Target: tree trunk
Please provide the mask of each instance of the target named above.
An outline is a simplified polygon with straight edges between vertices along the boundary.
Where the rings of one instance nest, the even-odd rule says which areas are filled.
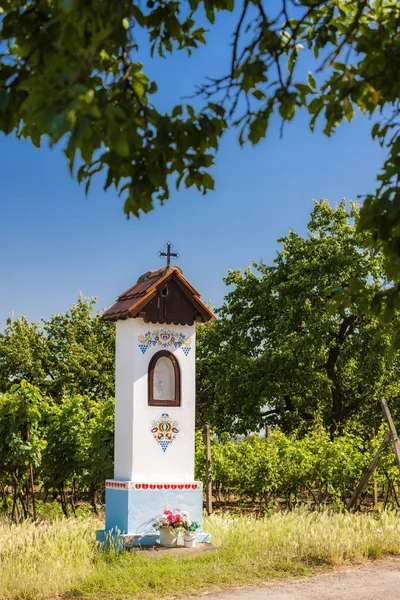
[[[360,318],[354,315],[343,317],[340,327],[339,333],[330,333],[336,340],[334,344],[329,348],[327,361],[324,366],[328,377],[331,382],[331,396],[332,400],[331,409],[331,418],[330,425],[331,437],[333,437],[337,431],[341,429],[346,413],[346,408],[343,401],[343,396],[337,370],[337,364],[342,346],[348,337],[353,331],[355,326],[361,322]]]
[[[13,503],[12,508],[11,519],[14,523],[20,521],[20,516],[18,508],[19,486],[18,479],[16,474],[14,465],[12,463],[9,467],[10,472],[13,491]]]
[[[68,518],[69,516],[67,501],[65,488],[63,483],[62,483],[59,488],[61,503],[62,510],[65,516]]]
[[[340,349],[338,344],[336,344],[329,349],[328,359],[325,365],[327,375],[331,383],[331,398],[332,402],[331,407],[331,419],[330,426],[331,436],[333,436],[343,420],[344,416],[344,409],[339,379],[337,375],[337,361],[339,357],[339,353]]]
[[[91,481],[89,491],[90,498],[90,502],[97,517],[98,513],[99,515],[98,511],[96,499],[97,499],[97,492],[95,484]]]

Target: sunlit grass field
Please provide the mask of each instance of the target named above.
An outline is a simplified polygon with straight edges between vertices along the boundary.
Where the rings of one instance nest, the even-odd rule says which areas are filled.
[[[273,578],[312,574],[322,567],[339,565],[345,562],[360,562],[390,554],[400,554],[400,517],[393,512],[386,512],[379,515],[361,515],[318,513],[294,511],[289,513],[277,513],[263,519],[241,516],[214,516],[206,519],[204,529],[212,533],[215,551],[194,555],[187,551],[187,557],[174,557],[172,552],[150,557],[146,552],[126,551],[120,553],[99,551],[96,546],[95,531],[101,525],[94,518],[59,520],[50,523],[11,525],[7,521],[0,522],[0,599],[27,599],[62,598],[107,599],[152,599],[176,596],[185,596],[236,585],[253,584]]]

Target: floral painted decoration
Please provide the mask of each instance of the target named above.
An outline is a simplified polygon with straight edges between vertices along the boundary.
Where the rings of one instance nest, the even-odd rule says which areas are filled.
[[[160,419],[153,422],[151,432],[154,438],[157,442],[163,451],[164,453],[170,444],[174,441],[176,437],[179,432],[178,423],[172,420],[167,413],[163,413]]]
[[[138,336],[139,347],[142,353],[145,354],[148,348],[154,346],[158,346],[164,349],[181,348],[186,357],[188,355],[191,349],[191,338],[180,332],[166,328],[146,332],[146,333]]]

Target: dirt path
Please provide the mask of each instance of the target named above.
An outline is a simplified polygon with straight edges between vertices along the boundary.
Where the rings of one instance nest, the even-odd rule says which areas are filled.
[[[244,588],[216,594],[208,594],[190,600],[400,600],[400,559],[394,558],[371,563],[358,567],[345,568],[326,574],[308,578],[267,583],[264,587]]]

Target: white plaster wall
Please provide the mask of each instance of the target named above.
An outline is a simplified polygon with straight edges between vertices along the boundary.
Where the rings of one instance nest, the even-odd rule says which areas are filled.
[[[114,475],[115,479],[130,480],[132,475],[133,453],[133,400],[134,388],[135,330],[133,319],[127,319],[126,321],[116,321],[116,370],[115,393],[116,404],[115,409],[115,439],[114,462]]]
[[[148,324],[141,319],[137,318],[117,322],[116,341],[116,429],[115,452],[115,478],[140,482],[189,482],[194,480],[195,387],[195,326]],[[181,376],[181,407],[148,407],[148,364],[154,354],[163,348],[159,346],[150,346],[144,354],[140,351],[138,336],[149,331],[163,328],[178,331],[191,338],[191,349],[187,357],[181,348],[167,348],[173,353],[179,364]],[[178,423],[179,433],[164,453],[154,438],[151,429],[154,421],[159,419],[164,411]]]

